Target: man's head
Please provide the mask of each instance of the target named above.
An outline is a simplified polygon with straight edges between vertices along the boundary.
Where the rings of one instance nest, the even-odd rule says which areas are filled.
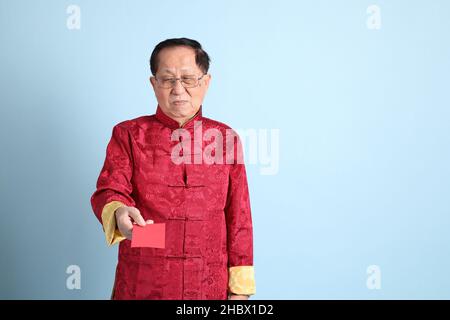
[[[150,60],[150,66],[152,74],[150,81],[154,90],[158,103],[164,113],[181,124],[193,116],[199,109],[202,104],[205,95],[208,88],[211,77],[208,73],[210,59],[208,55],[202,48],[199,42],[185,38],[178,38],[174,39],[170,39],[160,42],[153,50]]]

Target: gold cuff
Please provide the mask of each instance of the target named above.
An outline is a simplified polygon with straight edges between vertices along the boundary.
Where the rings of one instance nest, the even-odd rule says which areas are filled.
[[[127,238],[120,233],[120,232],[117,228],[115,216],[115,210],[121,207],[126,205],[119,201],[112,201],[105,205],[103,208],[101,216],[102,219],[103,229],[105,233],[106,241],[109,246],[113,245]]]
[[[254,270],[254,266],[235,266],[229,268],[229,281],[228,285],[229,287],[229,291],[234,294],[241,295],[250,295],[255,294],[256,290],[255,287]]]

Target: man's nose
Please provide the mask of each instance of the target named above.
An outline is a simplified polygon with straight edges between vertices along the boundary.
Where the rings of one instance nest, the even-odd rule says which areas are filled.
[[[173,88],[172,89],[173,93],[177,94],[181,94],[184,93],[185,89],[182,84],[180,79],[178,79],[175,84]]]

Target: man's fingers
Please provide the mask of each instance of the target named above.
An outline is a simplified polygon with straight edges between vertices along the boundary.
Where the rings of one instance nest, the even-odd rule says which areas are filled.
[[[152,220],[146,220],[145,223],[148,224],[152,224],[155,222]],[[137,223],[135,222],[131,223],[134,225],[137,225]]]
[[[133,225],[139,225],[143,227],[148,224],[152,224],[155,222],[154,221],[150,219],[146,220],[142,217],[138,209],[133,207],[129,207],[128,210],[128,218],[121,219],[120,218],[121,222],[119,225],[119,229],[123,236],[125,236],[128,240],[132,240],[132,233]]]
[[[130,208],[129,211],[129,215],[137,224],[141,226],[145,226],[146,224],[145,220],[144,220],[139,211],[137,208]]]
[[[119,222],[118,220],[118,225],[119,229],[121,229],[127,231],[132,229],[133,225],[132,221],[128,217],[124,217],[122,220],[121,218]]]
[[[146,222],[145,220],[146,224],[152,224],[155,222],[152,220],[146,220]],[[137,222],[133,222],[133,225],[137,224],[135,223]]]

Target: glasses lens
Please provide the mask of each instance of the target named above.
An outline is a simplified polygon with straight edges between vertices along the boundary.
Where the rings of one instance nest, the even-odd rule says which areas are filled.
[[[182,82],[184,87],[189,88],[197,86],[198,81],[197,78],[189,77],[185,77],[187,78],[182,78]]]
[[[173,87],[176,83],[177,80],[174,78],[159,78],[161,79],[157,79],[158,83],[159,83],[160,87],[165,88],[169,88]]]

